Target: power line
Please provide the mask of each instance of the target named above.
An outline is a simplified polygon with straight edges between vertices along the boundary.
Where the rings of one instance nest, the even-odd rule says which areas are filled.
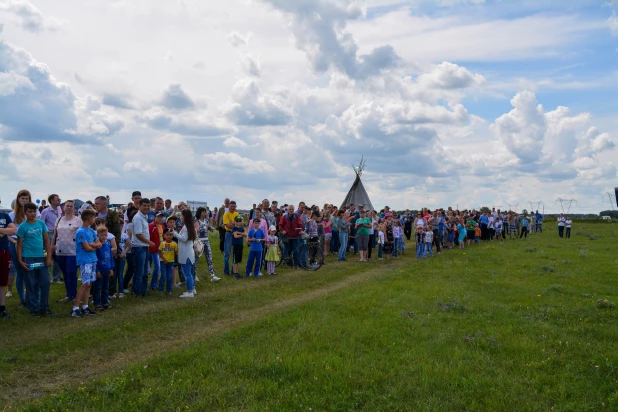
[[[569,214],[570,210],[571,207],[574,202],[577,207],[577,200],[573,198],[571,199],[566,199],[558,198],[556,201],[557,204],[559,201],[563,214],[565,213],[564,207],[565,209],[565,204],[567,207],[566,214]]]
[[[614,202],[616,198],[616,197],[609,192],[606,192],[607,195],[609,199],[609,203],[611,204],[612,210],[613,211],[615,210],[614,206]],[[603,202],[604,204],[604,201]]]

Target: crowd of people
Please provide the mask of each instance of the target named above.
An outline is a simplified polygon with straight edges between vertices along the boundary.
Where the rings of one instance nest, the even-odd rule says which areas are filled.
[[[307,206],[303,201],[296,206],[264,200],[252,208],[247,216],[240,216],[235,201],[227,199],[212,211],[202,207],[192,210],[183,201],[172,207],[172,200],[160,198],[143,198],[140,191],[133,192],[131,202],[114,210],[109,207],[109,196],[100,196],[77,207],[74,200],[61,201],[59,195],[51,194],[43,208],[34,204],[29,190],[21,190],[13,201],[11,213],[0,213],[0,317],[9,318],[4,298],[13,298],[14,285],[21,305],[33,316],[54,315],[49,304],[50,283],[64,283],[66,294],[60,301],[74,304],[68,314],[73,317],[91,316],[113,308],[112,302],[129,294],[139,298],[155,292],[173,295],[175,289],[186,287],[180,298],[193,298],[196,294],[197,266],[203,255],[211,282],[222,280],[215,272],[209,233],[218,231],[218,249],[223,257],[223,275],[238,279],[263,276],[263,270],[269,275],[275,275],[277,264],[283,257],[291,269],[298,269],[301,265],[323,263],[328,255],[336,256],[336,262],[344,262],[355,255],[360,262],[398,258],[406,249],[406,242],[414,239],[417,258],[424,258],[456,247],[463,248],[474,243],[526,237],[531,233],[542,232],[544,216],[537,211],[529,216],[497,210],[460,210],[446,209],[394,212],[387,206],[379,211],[365,209],[364,205],[349,205],[339,208],[331,204]],[[559,235],[569,237],[572,221],[563,215],[558,218]],[[305,257],[297,252],[302,241],[319,246],[318,253]],[[242,271],[244,245],[249,247],[247,262]]]

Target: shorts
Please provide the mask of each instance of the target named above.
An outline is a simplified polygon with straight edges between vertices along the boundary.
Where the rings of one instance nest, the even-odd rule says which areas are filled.
[[[467,230],[467,239],[470,240],[474,240],[475,238],[475,231],[473,230]]]
[[[327,241],[331,240],[332,236],[332,233],[325,233],[324,236],[326,241]]]
[[[9,272],[10,268],[11,260],[11,256],[10,251],[6,250],[7,251],[0,251],[0,288],[8,285]]]
[[[239,245],[232,245],[233,247],[233,264],[237,264],[242,263],[243,249],[243,245],[241,244]]]
[[[96,281],[96,270],[97,262],[90,262],[92,263],[87,263],[80,265],[80,269],[81,281],[83,285],[87,285],[92,284]]]
[[[448,232],[447,237],[447,242],[454,242],[454,233],[452,232]]]
[[[361,251],[368,251],[369,235],[358,235],[357,238],[358,245],[358,249]]]

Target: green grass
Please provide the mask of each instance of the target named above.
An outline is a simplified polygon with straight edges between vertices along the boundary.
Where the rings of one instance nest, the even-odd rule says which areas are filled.
[[[559,239],[553,226],[546,225],[546,233],[522,240],[476,245],[468,249],[447,251],[432,259],[415,260],[410,246],[404,258],[389,262],[329,264],[314,273],[281,270],[279,276],[233,282],[227,278],[216,284],[198,282],[199,295],[193,302],[162,296],[121,300],[115,308],[95,318],[73,319],[64,316],[51,319],[32,319],[13,308],[14,320],[0,324],[0,406],[6,409],[41,410],[450,410],[618,410],[617,304],[618,268],[618,225],[580,225],[569,239]],[[53,287],[54,298],[61,298],[61,288]]]

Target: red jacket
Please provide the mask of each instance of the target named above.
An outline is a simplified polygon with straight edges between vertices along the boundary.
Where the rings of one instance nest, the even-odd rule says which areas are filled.
[[[299,216],[295,213],[292,214],[294,215],[290,218],[287,212],[280,217],[279,224],[279,231],[283,232],[284,231],[286,232],[285,237],[290,239],[294,239],[298,238],[300,233],[304,228],[301,220]],[[300,228],[302,230],[296,230]]]
[[[149,247],[149,253],[158,253],[162,237],[162,231],[160,232],[157,226],[156,222],[152,222],[149,226],[150,241],[156,244],[154,245],[157,245],[153,248]],[[161,225],[163,231],[165,228],[165,226]]]

